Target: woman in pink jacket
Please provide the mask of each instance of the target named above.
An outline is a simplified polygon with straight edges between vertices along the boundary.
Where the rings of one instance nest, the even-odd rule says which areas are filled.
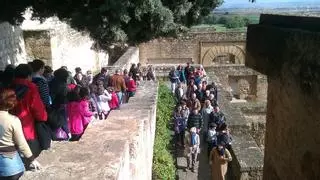
[[[70,96],[69,102],[67,105],[67,111],[69,120],[68,123],[69,128],[72,136],[71,141],[78,141],[84,132],[85,129],[90,122],[93,115],[93,114],[89,109],[89,101],[88,103],[89,92],[87,88],[81,88],[79,94],[78,93],[74,91],[70,92],[69,98]]]

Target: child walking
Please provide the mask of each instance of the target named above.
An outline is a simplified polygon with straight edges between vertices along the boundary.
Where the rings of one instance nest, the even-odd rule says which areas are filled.
[[[106,119],[109,113],[110,109],[109,105],[109,101],[110,101],[112,97],[109,93],[104,87],[102,82],[98,82],[97,96],[97,100],[98,114],[100,120]]]
[[[111,94],[111,101],[109,101],[109,106],[111,110],[114,110],[119,108],[119,102],[118,97],[113,88],[111,87],[109,87],[108,90],[109,94]]]
[[[69,94],[69,102],[67,105],[67,109],[69,121],[68,123],[71,134],[71,141],[78,141],[84,132],[85,129],[91,120],[91,118],[93,114],[89,109],[89,101],[88,103],[89,92],[87,88],[80,88],[80,92],[78,93],[75,91],[71,91]]]
[[[97,95],[96,95],[98,91],[96,90],[98,90],[98,86],[95,84],[90,84],[89,88],[90,88],[89,106],[89,110],[93,113],[96,119],[98,118],[98,110],[97,99]]]
[[[217,147],[217,137],[216,126],[218,126],[214,123],[211,123],[209,126],[208,132],[207,135],[208,151],[208,156],[209,156],[212,149],[216,147]]]

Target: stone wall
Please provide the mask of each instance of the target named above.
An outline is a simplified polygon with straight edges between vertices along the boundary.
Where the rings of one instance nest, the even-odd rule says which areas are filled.
[[[262,73],[268,75],[268,95],[267,126],[265,146],[264,173],[263,180],[294,179],[305,180],[320,179],[320,133],[319,129],[320,125],[320,94],[320,65],[319,60],[320,56],[319,52],[320,46],[320,18],[294,17],[263,15],[262,14],[260,24],[249,26],[248,31],[247,52],[246,65],[253,68]]]
[[[43,166],[42,170],[35,172],[26,172],[21,180],[63,180],[68,179],[72,180],[87,179],[130,180],[151,180],[152,174],[152,168],[153,148],[155,132],[156,115],[157,93],[158,83],[149,81],[143,83],[139,86],[135,97],[131,98],[128,104],[122,105],[120,110],[116,110],[111,112],[107,120],[95,120],[89,125],[80,141],[76,142],[54,142],[51,149],[42,153],[38,159]]]
[[[208,72],[212,71],[218,76],[222,86],[229,88],[228,92],[232,90],[231,89],[230,78],[238,77],[235,79],[247,79],[251,86],[251,94],[257,96],[255,97],[251,97],[251,100],[259,101],[263,101],[266,102],[267,98],[267,89],[268,85],[266,76],[254,70],[243,65],[218,65],[220,66],[215,66],[207,67],[206,70]],[[255,77],[257,77],[252,79],[253,75]],[[246,77],[250,77],[249,79]]]
[[[240,52],[243,51],[246,37],[245,33],[238,32],[222,33],[209,33],[189,33],[175,39],[173,38],[163,38],[152,40],[146,43],[139,44],[140,54],[140,62],[143,64],[184,64],[192,61],[197,64],[202,64],[202,60],[207,52],[211,48],[218,47],[217,50],[212,52],[217,53],[233,53],[242,59],[244,59],[244,54]],[[233,47],[236,46],[242,50],[236,51],[238,49]]]
[[[27,10],[24,15],[25,19],[22,24],[21,27],[22,30],[30,32],[35,31],[49,31],[51,50],[51,63],[54,70],[64,65],[68,66],[68,68],[72,71],[77,67],[81,67],[84,73],[87,70],[94,70],[99,69],[103,66],[108,65],[108,56],[106,53],[100,52],[93,50],[93,41],[87,34],[79,32],[73,29],[67,24],[63,22],[59,21],[57,17],[52,17],[47,19],[42,23],[36,20],[31,20],[31,11]]]
[[[8,64],[18,64],[33,60],[35,58],[42,58],[48,65],[52,65],[53,69],[56,69],[64,65],[68,67],[72,72],[77,67],[81,67],[83,71],[100,69],[103,66],[108,65],[108,54],[93,50],[93,41],[87,34],[78,32],[65,23],[58,20],[57,17],[48,18],[42,23],[36,20],[31,20],[31,13],[28,9],[24,14],[25,19],[20,27],[16,27],[12,26],[8,23],[1,23],[0,26],[0,68],[3,69]],[[44,34],[47,36],[40,36]]]
[[[217,82],[218,90],[218,102],[221,109],[225,115],[227,123],[231,131],[232,137],[233,138],[232,145],[231,154],[234,160],[230,163],[230,167],[228,170],[228,179],[239,180],[261,180],[263,172],[263,152],[259,146],[257,145],[256,141],[251,134],[251,126],[252,122],[245,118],[245,113],[250,112],[255,106],[259,111],[263,111],[265,103],[230,103],[230,93],[220,79],[220,75],[216,74],[217,71],[214,71],[210,68],[206,68],[207,73],[211,81]],[[223,75],[221,79],[225,78]]]
[[[23,36],[27,55],[30,60],[35,59],[42,59],[45,63],[46,64],[52,66],[52,62],[51,41],[50,32],[47,30],[44,30],[40,31],[23,31]]]
[[[22,34],[22,31],[20,27],[12,26],[8,23],[6,22],[2,22],[4,23],[0,23],[0,70],[3,70],[7,64],[13,64],[17,65],[18,64],[27,62],[26,59],[26,55],[25,46]]]
[[[135,47],[129,47],[127,51],[113,64],[113,67],[117,67],[122,70],[126,69],[129,70],[132,64],[138,64],[139,62],[139,48]]]

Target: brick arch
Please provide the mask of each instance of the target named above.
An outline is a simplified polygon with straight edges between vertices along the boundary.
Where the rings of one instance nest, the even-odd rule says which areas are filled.
[[[203,66],[208,66],[212,65],[212,60],[213,62],[214,58],[221,54],[231,54],[235,56],[235,64],[244,64],[245,56],[244,50],[240,47],[236,45],[221,45],[219,46],[214,46],[207,50],[201,60],[201,64],[205,65]]]

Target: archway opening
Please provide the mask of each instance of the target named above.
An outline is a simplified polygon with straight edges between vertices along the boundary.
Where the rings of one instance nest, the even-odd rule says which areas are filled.
[[[214,57],[214,59],[212,61],[212,65],[221,64],[234,64],[236,63],[236,59],[235,55],[228,53],[222,53],[224,54],[220,54]]]

